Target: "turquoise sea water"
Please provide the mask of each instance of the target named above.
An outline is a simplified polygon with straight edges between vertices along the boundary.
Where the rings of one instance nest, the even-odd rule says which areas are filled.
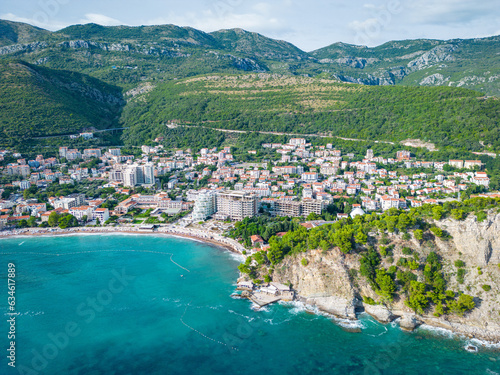
[[[0,374],[118,374],[267,374],[500,374],[500,352],[483,347],[477,354],[464,351],[465,341],[423,329],[406,334],[394,325],[381,325],[366,317],[360,320],[361,333],[348,332],[329,317],[309,313],[298,304],[268,306],[264,311],[253,311],[249,301],[230,298],[237,275],[238,258],[225,250],[198,242],[171,237],[136,235],[91,235],[81,236],[1,239],[0,244],[0,307],[4,318],[0,331],[0,345],[3,353],[0,362]],[[16,265],[16,309],[20,313],[16,320],[16,369],[9,367],[6,355],[8,347],[7,265],[10,261]]]

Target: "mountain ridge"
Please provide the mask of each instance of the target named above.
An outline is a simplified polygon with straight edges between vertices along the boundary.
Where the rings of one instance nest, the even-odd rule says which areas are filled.
[[[134,26],[103,26],[95,24],[74,25],[52,32],[21,23],[0,20],[0,30],[10,28],[10,34],[0,40],[0,59],[20,58],[34,64],[46,66],[50,68],[74,70],[131,89],[144,80],[167,80],[209,73],[268,72],[289,75],[326,76],[346,82],[370,85],[445,86],[467,87],[491,95],[500,96],[500,71],[499,36],[480,38],[439,40],[435,39],[424,39],[389,41],[375,47],[358,46],[340,42],[312,51],[306,52],[286,41],[269,38],[261,34],[241,29],[225,29],[207,33],[193,28],[172,25]],[[137,67],[136,71],[113,71],[113,69],[126,69],[130,66]]]

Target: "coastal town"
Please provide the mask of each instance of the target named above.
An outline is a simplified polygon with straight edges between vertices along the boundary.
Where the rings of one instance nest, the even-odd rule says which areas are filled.
[[[4,1],[0,22],[0,252],[3,270],[4,358],[0,374],[123,374],[138,375],[329,374],[500,375],[500,36],[498,3],[450,0],[437,6],[431,2],[297,2],[293,1],[71,2],[60,0]]]
[[[41,154],[31,160],[16,152],[0,150],[1,174],[12,182],[0,185],[0,227],[5,231],[26,228],[114,227],[124,225],[149,229],[166,225],[174,225],[180,228],[201,228],[206,221],[217,223],[222,235],[234,222],[261,215],[303,218],[309,228],[329,222],[370,212],[383,212],[392,208],[403,209],[458,199],[464,194],[488,194],[490,180],[480,160],[419,161],[407,150],[398,151],[393,158],[378,157],[370,148],[361,158],[351,153],[346,153],[330,144],[315,147],[304,138],[290,138],[287,144],[263,143],[261,149],[270,150],[277,156],[272,160],[252,163],[235,160],[230,147],[194,150],[188,149],[167,150],[161,145],[141,147],[138,156],[122,154],[120,148],[72,149],[60,146],[58,157],[44,158]],[[267,246],[259,235],[254,237],[248,252],[255,252]],[[83,133],[79,136],[86,139],[92,138],[92,133]],[[324,212],[330,212],[327,221],[321,219]],[[248,154],[256,154],[257,150],[249,150]]]

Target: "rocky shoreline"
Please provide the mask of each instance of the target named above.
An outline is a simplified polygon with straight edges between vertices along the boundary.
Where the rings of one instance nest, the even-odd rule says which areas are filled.
[[[369,305],[363,302],[362,296],[367,296],[377,301],[378,297],[366,280],[358,275],[359,259],[355,254],[346,255],[334,249],[326,253],[319,250],[310,250],[297,256],[286,257],[278,267],[273,269],[272,280],[285,284],[292,285],[299,300],[316,307],[322,311],[343,319],[356,319],[360,312],[365,312],[383,324],[387,324],[397,320],[402,330],[411,331],[421,325],[425,325],[447,330],[465,338],[483,340],[491,344],[500,344],[500,321],[498,300],[496,290],[500,269],[497,265],[498,259],[497,246],[493,242],[499,240],[493,234],[498,234],[497,225],[500,221],[500,215],[496,215],[476,229],[477,223],[462,222],[456,230],[447,221],[447,230],[453,233],[453,242],[438,241],[436,249],[446,260],[445,265],[451,274],[454,269],[454,261],[460,256],[469,266],[465,279],[465,284],[458,284],[453,273],[450,282],[452,289],[464,290],[470,286],[470,293],[475,297],[476,308],[462,316],[451,314],[438,317],[431,315],[432,311],[425,315],[418,315],[404,304],[404,300],[397,298],[386,306],[382,304]],[[487,292],[480,286],[484,283],[491,284],[491,292]],[[478,250],[491,249],[486,257]],[[491,244],[483,244],[491,238]],[[394,236],[393,243],[397,243],[398,239]],[[482,273],[477,271],[480,263]],[[467,237],[469,230],[474,234]],[[419,248],[416,243],[410,247]],[[306,266],[302,265],[304,257]]]
[[[500,345],[500,330],[493,327],[489,328],[486,322],[484,327],[471,324],[464,318],[455,317],[441,318],[430,316],[418,316],[412,312],[403,308],[391,310],[383,305],[367,305],[358,300],[350,298],[344,295],[337,295],[326,292],[301,295],[300,291],[296,291],[296,299],[305,304],[315,306],[321,311],[342,319],[356,320],[360,311],[364,311],[382,324],[387,324],[397,319],[402,330],[412,331],[423,324],[434,327],[447,330],[454,334],[462,336],[466,338],[482,340],[489,344]],[[120,226],[111,228],[101,227],[85,227],[62,229],[57,228],[45,229],[32,228],[26,229],[0,232],[0,238],[6,238],[14,236],[45,236],[91,234],[127,234],[166,235],[176,236],[200,241],[224,248],[242,256],[244,248],[237,242],[231,239],[206,230],[190,229],[172,226],[159,228],[155,231],[148,231],[133,227]],[[349,290],[351,286],[348,281],[345,285]],[[346,266],[339,262],[341,268]]]
[[[305,297],[297,294],[295,300],[304,304],[314,306],[320,311],[340,319],[345,320],[357,321],[359,314],[366,313],[382,324],[389,324],[396,321],[402,331],[411,332],[421,326],[426,326],[434,328],[446,330],[451,334],[466,339],[476,339],[478,344],[489,346],[494,346],[500,350],[500,330],[495,329],[489,330],[471,324],[467,324],[467,317],[462,318],[444,317],[437,318],[433,316],[420,316],[405,310],[389,310],[385,305],[367,305],[360,302],[354,302],[333,296],[325,297]],[[458,321],[460,318],[463,322]]]

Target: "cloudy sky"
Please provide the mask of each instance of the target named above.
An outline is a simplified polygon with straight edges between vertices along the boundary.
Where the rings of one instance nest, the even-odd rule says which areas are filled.
[[[0,0],[0,18],[28,23],[51,30],[57,30],[69,25],[93,22],[103,25],[132,25],[173,24],[193,27],[207,32],[228,28],[241,28],[291,42],[303,50],[310,51],[339,41],[348,43],[374,46],[392,40],[423,38],[445,39],[482,37],[500,34],[500,8],[498,0],[383,0],[379,1],[359,0],[269,0],[265,1],[233,0],[143,0],[139,1],[119,0]]]

